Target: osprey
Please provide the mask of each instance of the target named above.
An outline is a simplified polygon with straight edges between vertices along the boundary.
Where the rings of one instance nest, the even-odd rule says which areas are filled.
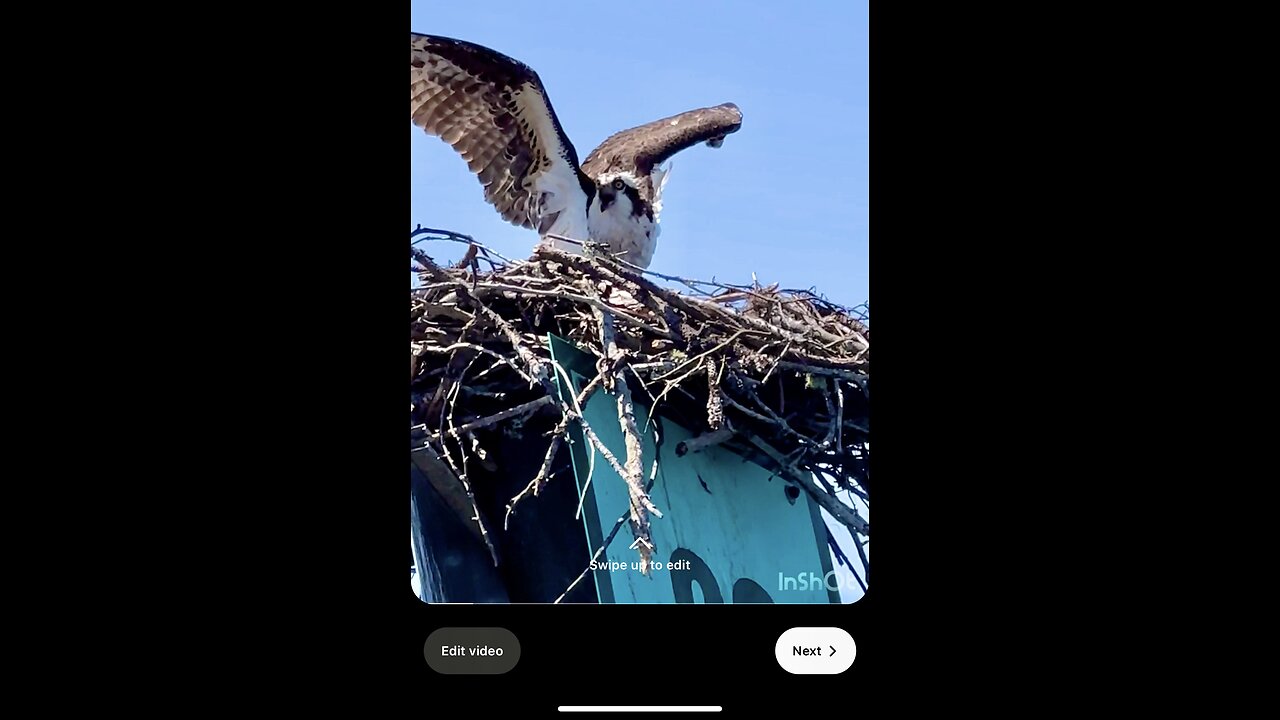
[[[726,135],[739,130],[743,115],[733,103],[692,110],[616,133],[605,140],[580,165],[575,148],[565,134],[537,73],[521,62],[474,43],[444,37],[411,33],[411,121],[430,135],[439,137],[461,154],[484,187],[485,197],[509,223],[539,231],[542,241],[571,252],[580,252],[580,247],[548,236],[555,235],[601,243],[630,263],[647,269],[652,259],[659,230],[662,191],[670,168],[659,167],[671,156],[700,142],[719,148]]]

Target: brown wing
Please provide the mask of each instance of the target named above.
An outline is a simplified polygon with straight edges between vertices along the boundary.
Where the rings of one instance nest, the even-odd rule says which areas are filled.
[[[459,152],[485,188],[485,197],[509,223],[536,229],[543,211],[550,205],[557,210],[575,203],[585,208],[593,184],[581,173],[576,151],[564,133],[537,74],[525,64],[474,43],[449,38],[411,33],[411,121],[430,135],[439,137]],[[557,202],[549,203],[546,194],[559,195]]]
[[[716,106],[692,110],[616,133],[608,138],[592,151],[583,164],[583,171],[593,179],[610,172],[621,171],[631,172],[639,179],[647,179],[654,169],[673,155],[700,142],[711,142],[717,146],[724,136],[737,131],[741,127],[742,115],[738,107],[730,102]]]

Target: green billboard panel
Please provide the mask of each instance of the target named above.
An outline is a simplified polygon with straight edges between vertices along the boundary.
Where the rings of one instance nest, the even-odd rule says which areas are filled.
[[[647,397],[634,376],[629,376],[637,423],[643,432],[644,480],[653,482],[649,495],[663,517],[650,516],[654,563],[646,575],[639,571],[640,553],[631,546],[635,539],[626,520],[598,561],[593,576],[601,603],[840,603],[839,592],[827,579],[832,577],[832,566],[822,514],[807,494],[787,496],[785,482],[762,467],[719,445],[680,457],[674,451],[679,442],[693,438],[692,432],[665,418],[650,423]],[[573,470],[582,502],[582,518],[590,552],[596,552],[620,520],[629,515],[629,494],[624,480],[598,452],[593,453],[577,424],[570,428]],[[615,395],[598,388],[583,409],[583,417],[621,464],[626,456]],[[558,337],[551,336],[552,357],[568,372],[575,397],[596,373],[594,359]],[[563,400],[573,405],[562,378],[556,378]]]

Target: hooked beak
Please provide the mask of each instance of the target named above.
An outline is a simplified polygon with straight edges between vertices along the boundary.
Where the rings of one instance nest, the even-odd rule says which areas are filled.
[[[611,186],[607,185],[599,188],[600,198],[600,206],[602,211],[604,210],[616,200],[616,191],[613,190]]]

